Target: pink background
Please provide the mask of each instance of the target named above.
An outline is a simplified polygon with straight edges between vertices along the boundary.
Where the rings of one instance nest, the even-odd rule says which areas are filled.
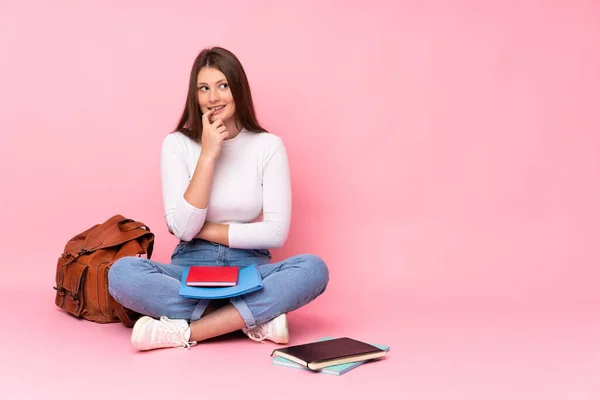
[[[103,399],[113,390],[145,397],[182,395],[194,389],[207,398],[303,398],[319,389],[331,396],[365,396],[382,387],[408,399],[532,398],[593,399],[600,398],[600,316],[598,231],[600,224],[600,6],[594,1],[376,1],[250,1],[204,2],[174,1],[1,1],[0,6],[0,113],[1,229],[0,302],[5,318],[0,334],[0,398],[58,398],[77,391],[104,375],[113,385],[89,393]],[[293,180],[293,221],[288,243],[274,252],[277,259],[304,252],[320,254],[329,265],[332,280],[324,296],[289,316],[293,345],[330,334],[392,345],[388,360],[364,366],[338,378],[272,366],[268,356],[275,346],[255,345],[240,335],[194,347],[190,352],[175,350],[135,353],[129,344],[129,331],[118,325],[97,325],[67,317],[53,305],[55,264],[68,238],[116,213],[145,222],[157,234],[155,260],[167,261],[177,240],[167,232],[163,217],[159,171],[160,143],[175,126],[183,107],[191,63],[202,47],[223,45],[239,56],[249,77],[259,119],[266,128],[284,139],[289,155]],[[79,378],[67,378],[63,364],[88,365]]]

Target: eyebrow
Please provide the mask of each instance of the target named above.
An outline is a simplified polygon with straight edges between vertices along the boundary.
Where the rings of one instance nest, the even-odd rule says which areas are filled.
[[[222,82],[226,82],[226,79],[222,79],[216,82],[217,84]],[[206,83],[202,82],[198,82],[197,85],[207,85]]]

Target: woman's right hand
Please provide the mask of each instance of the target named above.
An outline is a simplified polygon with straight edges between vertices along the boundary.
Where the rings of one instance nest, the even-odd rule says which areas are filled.
[[[223,123],[222,119],[217,119],[212,123],[210,123],[210,116],[213,114],[214,110],[210,110],[205,113],[202,116],[203,129],[201,139],[201,156],[209,159],[213,161],[216,161],[220,154],[222,147],[222,142],[229,137],[229,133]]]

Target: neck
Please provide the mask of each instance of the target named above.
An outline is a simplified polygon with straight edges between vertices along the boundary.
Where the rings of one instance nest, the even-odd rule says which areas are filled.
[[[224,124],[229,134],[229,135],[228,139],[232,139],[236,137],[239,133],[241,129],[239,128],[238,127],[234,118],[231,118],[224,123]]]

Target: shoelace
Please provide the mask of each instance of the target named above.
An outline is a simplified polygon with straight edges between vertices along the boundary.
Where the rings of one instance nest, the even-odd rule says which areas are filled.
[[[260,325],[253,328],[253,329],[246,332],[247,336],[254,341],[263,343],[264,345],[264,339],[265,340],[267,336],[264,325]]]
[[[174,343],[179,345],[175,347],[189,349],[191,346],[196,344],[196,342],[189,342],[185,340],[184,333],[180,326],[165,316],[161,316],[160,320],[162,324],[163,336],[157,341],[162,344],[167,343]]]

